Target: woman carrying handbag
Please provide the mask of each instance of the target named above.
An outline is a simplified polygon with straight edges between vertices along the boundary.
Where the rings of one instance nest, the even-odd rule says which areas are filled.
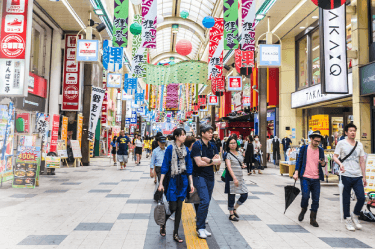
[[[192,178],[193,167],[190,155],[190,152],[184,144],[186,137],[185,129],[179,128],[173,131],[173,140],[166,150],[163,163],[161,169],[161,177],[158,191],[164,191],[166,198],[169,203],[171,214],[175,213],[175,220],[173,238],[177,243],[182,243],[183,241],[178,234],[178,229],[180,224],[181,218],[182,206],[188,191],[193,194],[194,188]],[[166,225],[160,225],[160,233],[162,237],[166,236]],[[167,215],[165,221],[169,219],[170,215]]]

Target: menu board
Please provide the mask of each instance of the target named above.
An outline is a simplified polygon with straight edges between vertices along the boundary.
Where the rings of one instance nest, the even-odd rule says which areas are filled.
[[[46,156],[45,162],[46,168],[60,168],[60,166],[61,158],[59,157]]]
[[[367,187],[365,188],[365,192],[375,191],[375,154],[370,154],[367,156],[366,165],[366,175]]]
[[[71,146],[73,154],[73,157],[76,158],[82,158],[81,150],[79,141],[77,140],[71,140],[70,143],[71,141]]]
[[[13,185],[12,183],[13,188],[35,188],[36,180],[38,176],[39,172],[40,163],[41,155],[41,151],[40,144],[38,147],[35,139],[31,136],[21,136],[20,140],[17,153],[16,164],[14,168],[14,174]]]
[[[64,140],[58,140],[57,143],[57,152],[59,157],[64,158],[68,158],[67,149],[66,141]]]

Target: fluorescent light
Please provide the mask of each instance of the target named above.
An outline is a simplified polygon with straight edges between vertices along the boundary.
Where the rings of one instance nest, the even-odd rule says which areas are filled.
[[[94,9],[95,14],[99,16],[105,15],[104,14],[104,13],[102,9]]]
[[[305,29],[306,27],[301,26],[300,29]]]
[[[312,16],[313,19],[318,19],[320,17],[318,16]]]
[[[320,46],[319,45],[315,47],[315,49],[314,47],[312,51],[314,51],[318,49],[319,49]]]
[[[347,29],[351,27],[351,23],[347,25],[346,28]]]
[[[256,20],[260,20],[264,18],[266,16],[263,14],[259,14],[256,16]]]
[[[83,29],[87,28],[86,27],[86,25],[84,23],[72,7],[69,3],[68,0],[62,0],[63,3],[75,19],[81,27]]]
[[[308,1],[306,0],[301,0],[286,16],[282,19],[272,31],[272,33],[276,33],[276,32],[290,17],[302,7],[302,5],[306,3]]]

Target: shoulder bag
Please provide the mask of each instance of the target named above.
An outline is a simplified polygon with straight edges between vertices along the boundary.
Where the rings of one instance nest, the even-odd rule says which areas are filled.
[[[356,149],[358,144],[358,143],[357,141],[354,147],[347,156],[346,156],[342,159],[338,158],[341,163],[342,163],[348,158],[349,158]],[[340,166],[335,162],[334,161],[333,170],[332,168],[332,173],[338,175],[340,170]]]

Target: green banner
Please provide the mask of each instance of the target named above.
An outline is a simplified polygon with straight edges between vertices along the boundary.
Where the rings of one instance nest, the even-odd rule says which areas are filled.
[[[114,0],[114,12],[113,33],[113,40],[112,38],[113,43],[113,47],[127,47],[128,43],[128,33],[129,25],[128,27],[129,4],[129,0]]]
[[[146,71],[145,66],[147,63],[147,49],[142,47],[143,42],[142,35],[135,35],[133,36],[132,45],[132,56],[133,60],[132,73],[132,78],[145,78],[146,76]],[[140,24],[142,24],[142,15],[135,15],[134,18],[134,22],[136,22]]]
[[[224,7],[224,50],[238,49],[238,45],[239,43],[238,39],[239,33],[238,23],[239,11],[238,0],[224,0],[223,9]]]

